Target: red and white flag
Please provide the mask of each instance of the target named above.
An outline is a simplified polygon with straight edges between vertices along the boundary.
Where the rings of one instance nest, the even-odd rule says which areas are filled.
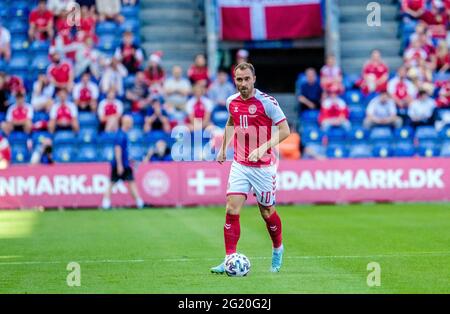
[[[321,0],[218,0],[220,15],[220,20],[221,38],[224,40],[269,40],[290,39],[322,36],[322,27],[321,4]]]

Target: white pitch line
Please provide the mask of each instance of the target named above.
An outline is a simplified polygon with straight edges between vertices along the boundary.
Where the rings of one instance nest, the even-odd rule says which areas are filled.
[[[387,254],[369,255],[340,255],[318,256],[285,256],[284,259],[341,259],[386,258],[416,257],[439,256],[450,256],[450,252],[412,252],[410,253]],[[80,264],[99,263],[138,263],[159,261],[166,262],[180,262],[203,261],[217,261],[217,258],[182,258],[164,259],[150,258],[148,259],[122,260],[84,260],[74,261]],[[0,265],[24,265],[47,264],[65,264],[71,261],[18,261],[16,262],[0,262]],[[249,258],[253,260],[262,260],[269,259],[272,257],[267,257],[258,256]]]

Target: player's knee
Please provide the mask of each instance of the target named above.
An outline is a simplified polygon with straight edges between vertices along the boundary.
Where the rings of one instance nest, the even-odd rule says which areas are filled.
[[[263,219],[267,219],[268,218],[272,215],[275,210],[275,208],[274,206],[270,206],[268,207],[260,205],[260,207],[259,205],[261,215]]]
[[[232,215],[236,215],[240,213],[240,206],[232,202],[228,201],[226,205],[226,213]]]

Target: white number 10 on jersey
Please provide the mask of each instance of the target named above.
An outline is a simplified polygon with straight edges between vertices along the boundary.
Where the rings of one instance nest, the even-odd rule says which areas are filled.
[[[246,115],[240,115],[240,124],[241,128],[247,129],[248,127],[248,116]]]

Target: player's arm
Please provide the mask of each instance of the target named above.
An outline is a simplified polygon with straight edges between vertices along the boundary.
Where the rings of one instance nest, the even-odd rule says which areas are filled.
[[[262,158],[270,148],[272,148],[276,146],[287,138],[290,134],[290,129],[286,119],[277,125],[277,129],[272,135],[270,140],[263,144],[258,148],[251,152],[249,156],[249,161],[255,162]]]
[[[122,157],[122,149],[119,145],[115,145],[114,148],[114,153],[116,161],[117,167],[117,171],[120,176],[124,171]]]
[[[222,145],[219,152],[217,156],[217,160],[219,163],[223,163],[226,159],[226,150],[232,139],[234,134],[234,128],[233,130],[234,123],[233,119],[231,115],[229,115],[225,128],[222,144]]]

